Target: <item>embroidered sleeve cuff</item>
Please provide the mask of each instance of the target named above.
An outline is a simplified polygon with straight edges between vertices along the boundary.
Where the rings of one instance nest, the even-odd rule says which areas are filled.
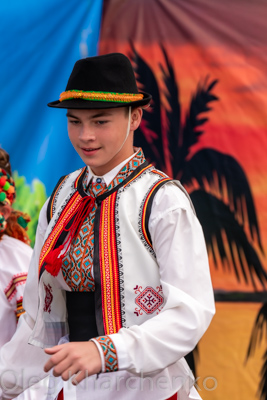
[[[102,352],[101,359],[103,354],[104,362],[104,369],[102,363],[102,371],[105,372],[109,372],[118,371],[118,361],[117,354],[115,346],[113,342],[109,336],[100,336],[92,340],[97,344],[98,344],[98,348],[100,347]]]

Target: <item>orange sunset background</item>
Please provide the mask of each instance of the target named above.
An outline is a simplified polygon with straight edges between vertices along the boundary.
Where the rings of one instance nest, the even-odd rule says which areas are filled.
[[[169,108],[162,78],[166,61],[162,51],[163,47],[173,68],[179,91],[182,124],[184,123],[192,97],[195,93],[200,82],[218,80],[211,91],[219,99],[210,103],[211,110],[200,116],[209,118],[201,128],[205,131],[199,138],[198,142],[190,148],[189,159],[201,149],[210,148],[233,157],[241,167],[247,179],[253,199],[262,246],[262,251],[255,238],[251,237],[244,204],[240,204],[240,213],[243,206],[244,217],[244,231],[255,250],[263,268],[267,272],[267,185],[266,181],[267,171],[267,27],[266,23],[267,7],[263,2],[258,0],[253,2],[230,0],[222,2],[215,0],[176,1],[106,0],[104,4],[99,50],[100,54],[117,51],[131,56],[133,47],[152,70],[160,89],[161,103],[164,108]],[[198,388],[203,399],[221,400],[226,399],[260,399],[259,384],[261,377],[262,359],[266,346],[266,338],[259,342],[253,355],[245,363],[252,330],[258,313],[266,298],[265,287],[255,278],[255,288],[250,281],[246,282],[242,275],[239,282],[231,267],[219,261],[216,268],[212,255],[209,250],[211,274],[215,293],[241,292],[250,295],[260,292],[260,298],[247,297],[240,301],[216,301],[217,312],[208,330],[199,343],[196,370]],[[216,176],[213,185],[207,185],[204,190],[217,195]],[[171,175],[168,159],[168,150],[165,148],[166,162],[166,172]],[[229,194],[226,189],[222,196],[225,203],[229,203]],[[194,187],[186,187],[189,193]]]

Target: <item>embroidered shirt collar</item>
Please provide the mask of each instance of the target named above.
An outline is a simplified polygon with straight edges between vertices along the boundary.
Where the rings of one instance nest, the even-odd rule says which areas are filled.
[[[97,182],[97,178],[102,180],[98,182],[106,183],[107,188],[110,184],[118,174],[123,167],[125,165],[141,151],[142,152],[141,148],[135,148],[135,153],[125,160],[123,161],[110,171],[102,176],[99,176],[95,175],[89,166],[87,166],[87,170],[86,185],[87,186],[91,180],[91,178],[93,182]]]

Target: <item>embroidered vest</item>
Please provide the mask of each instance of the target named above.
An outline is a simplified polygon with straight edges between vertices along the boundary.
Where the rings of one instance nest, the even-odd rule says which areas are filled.
[[[138,167],[122,182],[96,199],[97,206],[94,225],[94,258],[93,263],[95,287],[95,300],[96,322],[98,335],[103,335],[115,333],[122,327],[128,327],[135,324],[139,325],[157,314],[162,310],[165,301],[160,283],[160,277],[156,258],[148,230],[149,217],[155,192],[171,179],[145,162]],[[82,186],[85,169],[74,172],[61,180],[57,186],[51,197],[47,213],[50,220],[40,258],[39,270],[40,274],[39,307],[37,320],[30,343],[41,346],[48,345],[55,345],[62,335],[67,333],[66,301],[61,289],[70,290],[63,278],[61,271],[57,277],[51,276],[45,269],[43,262],[45,253],[53,241],[59,245],[65,238],[57,235],[59,230],[58,226],[63,218],[70,218],[70,211],[78,197],[85,195]],[[45,311],[45,286],[50,285],[54,298],[50,305],[50,312]],[[172,181],[182,190],[187,194],[178,181]]]

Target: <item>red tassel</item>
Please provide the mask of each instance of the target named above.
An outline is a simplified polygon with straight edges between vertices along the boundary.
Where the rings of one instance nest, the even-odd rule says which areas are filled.
[[[64,226],[62,231],[70,232],[65,245],[65,249],[63,253],[59,256],[60,252],[64,249],[64,245],[61,245],[57,248],[50,251],[46,256],[44,260],[45,264],[45,269],[53,276],[57,276],[61,268],[62,264],[62,260],[64,256],[68,250],[71,243],[75,237],[77,235],[86,215],[89,215],[94,205],[94,201],[95,199],[90,196],[86,196],[88,197],[83,198],[80,203],[78,208],[73,222],[70,228],[66,230],[66,226]]]
[[[62,254],[59,258],[59,255],[62,250],[64,246],[62,245],[55,249],[54,249],[48,253],[45,259],[45,264],[46,262],[45,269],[53,276],[57,276],[61,268],[63,255]]]

